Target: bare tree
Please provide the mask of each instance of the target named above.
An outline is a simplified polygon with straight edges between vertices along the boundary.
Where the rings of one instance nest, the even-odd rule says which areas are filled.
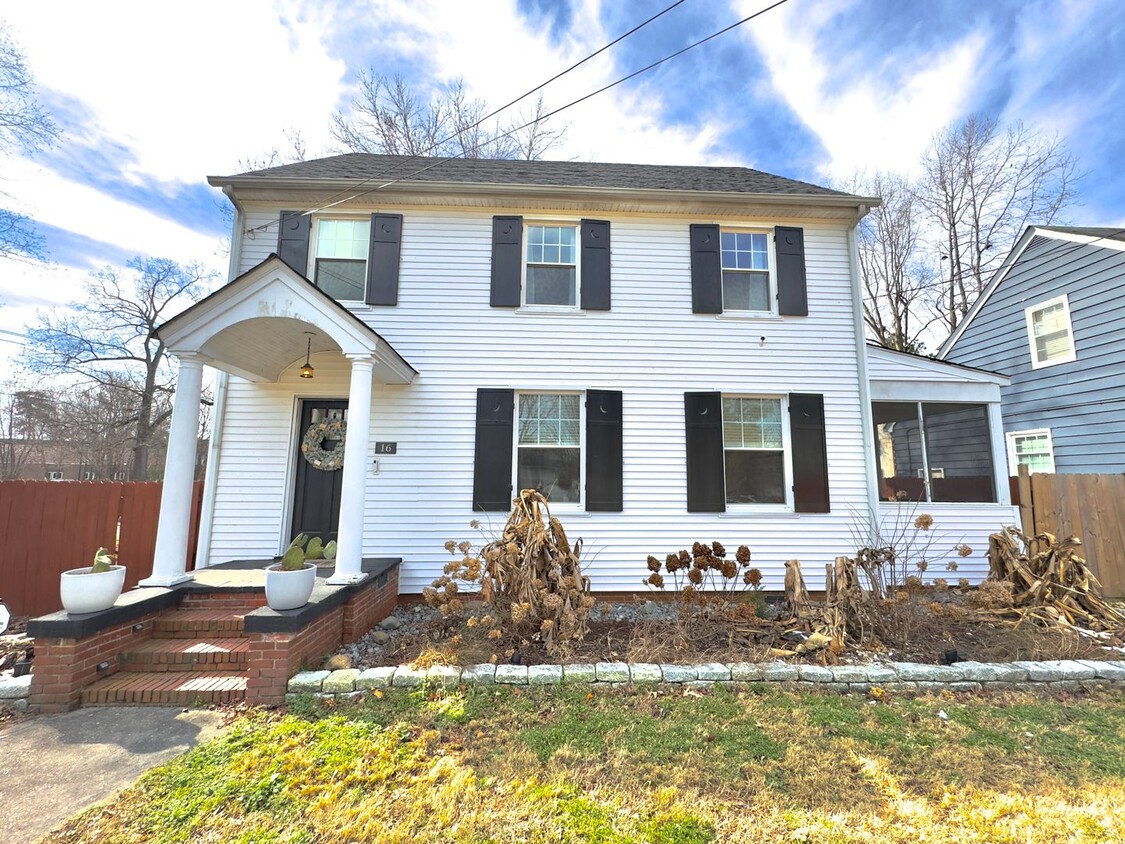
[[[126,423],[131,427],[132,479],[147,480],[149,452],[159,428],[170,415],[174,380],[163,343],[153,334],[157,327],[183,308],[200,299],[218,275],[195,264],[183,266],[169,259],[134,259],[129,262],[126,269],[107,268],[89,275],[83,300],[72,303],[66,311],[39,315],[39,324],[28,329],[29,342],[22,353],[23,361],[33,371],[44,373],[72,373],[119,392],[127,404]]]
[[[358,94],[353,98],[349,113],[337,112],[332,117],[331,133],[339,145],[347,151],[408,156],[453,156],[469,158],[537,159],[562,141],[566,128],[550,129],[541,94],[530,116],[523,113],[506,123],[496,119],[490,127],[483,123],[489,108],[485,102],[468,96],[463,80],[458,80],[426,99],[418,93],[399,75],[389,79],[371,70],[361,74]]]
[[[1058,137],[1047,137],[1018,123],[1000,131],[996,118],[973,115],[937,133],[923,158],[923,174],[914,190],[917,206],[934,230],[933,245],[938,251],[943,270],[942,318],[949,331],[955,329],[987,282],[989,275],[1001,263],[1005,250],[1028,224],[1050,224],[1075,199],[1076,161]]]
[[[57,414],[56,404],[52,393],[42,389],[31,389],[23,384],[9,382],[0,394],[0,479],[16,479],[22,477],[24,468],[33,456],[42,452],[43,447],[51,438]]]
[[[23,55],[10,37],[6,27],[0,26],[0,153],[9,154],[16,150],[29,154],[52,144],[58,136],[58,129],[36,98],[33,78],[26,65]],[[0,208],[0,257],[42,258],[43,254],[43,240],[35,232],[31,220],[17,211]],[[7,197],[6,193],[0,192],[0,196]]]
[[[927,270],[923,255],[920,227],[912,185],[900,174],[877,172],[872,177],[856,176],[849,187],[853,193],[882,197],[882,204],[871,211],[858,227],[857,242],[864,296],[864,318],[869,333],[876,342],[885,347],[913,353],[923,353],[927,332],[940,315],[935,309],[935,301],[940,298],[940,284]]]

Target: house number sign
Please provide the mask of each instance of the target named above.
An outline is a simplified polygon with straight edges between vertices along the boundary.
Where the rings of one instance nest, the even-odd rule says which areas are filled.
[[[375,442],[375,454],[397,454],[397,442]]]

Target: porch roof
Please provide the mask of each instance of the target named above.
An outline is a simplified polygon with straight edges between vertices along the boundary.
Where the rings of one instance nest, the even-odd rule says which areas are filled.
[[[338,351],[346,355],[366,356],[374,359],[374,379],[381,384],[408,384],[418,372],[375,330],[272,253],[271,256],[159,327],[156,332],[171,354],[178,356],[191,355],[210,366],[256,382],[276,382],[285,370],[304,359],[310,340],[312,352]]]
[[[868,344],[867,349],[869,386],[872,400],[1000,402],[1000,388],[1008,385],[1010,380],[1006,375]]]

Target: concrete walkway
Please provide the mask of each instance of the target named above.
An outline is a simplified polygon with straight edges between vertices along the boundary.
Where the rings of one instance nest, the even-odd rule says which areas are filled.
[[[81,810],[131,784],[143,772],[170,759],[217,734],[223,715],[219,712],[156,707],[93,707],[59,715],[41,716],[0,731],[0,840],[7,844],[31,842]]]

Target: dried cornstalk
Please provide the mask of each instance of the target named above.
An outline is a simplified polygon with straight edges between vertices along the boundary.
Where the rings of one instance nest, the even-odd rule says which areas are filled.
[[[785,561],[784,593],[786,606],[790,615],[794,617],[801,617],[808,614],[810,607],[810,601],[802,574],[799,560],[792,559]]]
[[[1125,630],[1125,611],[1106,602],[1101,596],[1101,585],[1078,552],[1082,545],[1081,540],[1073,536],[1060,541],[1051,533],[1041,533],[1030,539],[1013,525],[989,537],[990,580],[1007,581],[1014,585],[1013,607],[988,610],[989,614],[1019,622],[1029,619],[1042,624],[1084,628],[1121,637]]]
[[[439,607],[445,616],[459,616],[463,611],[461,583],[470,591],[477,591],[488,612],[477,622],[491,628],[489,638],[498,639],[504,636],[518,643],[541,640],[549,653],[558,654],[565,643],[579,641],[586,636],[588,615],[594,604],[589,578],[582,574],[580,559],[582,539],[571,546],[561,523],[551,515],[546,498],[535,489],[522,490],[499,537],[485,544],[476,556],[470,555],[471,543],[445,543],[451,554],[461,553],[463,557],[446,565],[444,574],[423,592],[426,602]]]

